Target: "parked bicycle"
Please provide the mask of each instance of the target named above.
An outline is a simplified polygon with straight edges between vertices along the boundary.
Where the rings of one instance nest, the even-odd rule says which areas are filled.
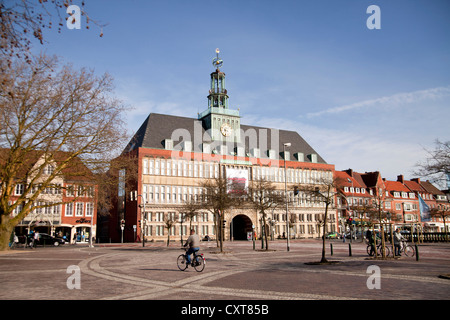
[[[415,254],[415,248],[407,243],[404,239],[402,242],[401,240],[400,250],[400,254],[403,253],[407,256],[409,257],[413,257]]]
[[[198,252],[194,252],[193,257],[191,261],[191,265],[197,272],[201,272],[204,270],[206,263],[206,259],[204,258],[202,253],[198,255]],[[186,253],[185,253],[178,256],[177,261],[177,265],[180,270],[183,271],[187,269],[189,265],[187,262],[187,257]]]

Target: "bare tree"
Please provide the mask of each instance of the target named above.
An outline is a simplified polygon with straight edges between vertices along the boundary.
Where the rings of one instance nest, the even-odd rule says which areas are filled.
[[[310,197],[316,199],[316,201],[325,205],[325,210],[324,214],[320,220],[320,225],[323,226],[322,243],[322,254],[320,263],[327,263],[328,261],[325,255],[326,236],[325,238],[328,222],[328,211],[331,207],[334,202],[334,199],[336,195],[336,190],[338,190],[338,179],[331,177],[322,177],[317,179],[314,184],[306,185],[302,185],[298,187],[298,191],[306,194]]]
[[[110,75],[96,76],[93,71],[75,70],[69,65],[59,67],[57,59],[41,56],[31,63],[17,62],[6,72],[0,72],[0,146],[3,150],[0,154],[0,179],[1,183],[0,198],[0,250],[8,248],[8,238],[15,226],[33,210],[33,203],[45,189],[51,185],[54,179],[61,176],[84,177],[90,173],[95,176],[107,170],[110,160],[115,158],[117,151],[127,140],[125,127],[122,117],[125,107],[117,100],[111,96],[113,88]],[[13,190],[18,182],[25,184],[23,192],[16,200],[12,201]],[[53,166],[51,173],[45,171],[49,165]],[[20,212],[13,216],[13,211],[20,207]]]
[[[175,225],[175,221],[171,216],[167,215],[164,219],[164,225],[167,230],[168,237],[167,240],[167,246],[169,246],[170,242],[170,234],[171,228]]]
[[[79,5],[80,15],[85,17],[86,23],[85,28],[89,29],[89,21],[100,28],[100,36],[103,36],[103,29],[106,25],[94,20],[90,17],[85,9],[84,1],[74,3],[74,0],[26,0],[6,1],[0,0],[0,51],[3,60],[10,64],[14,58],[19,58],[30,63],[32,62],[30,51],[32,40],[35,39],[41,44],[45,43],[44,30],[57,29],[59,33],[66,23],[75,23],[75,17],[69,9],[70,15],[67,12],[68,8],[73,4]]]
[[[386,257],[385,242],[385,235],[384,224],[386,220],[387,222],[388,216],[388,211],[385,211],[384,209],[386,197],[386,189],[383,187],[378,187],[373,189],[372,204],[372,208],[368,212],[369,219],[372,221],[373,225],[378,224],[380,225],[381,249],[383,259]],[[375,258],[377,258],[377,247],[376,249],[377,241],[376,236],[374,233],[375,253]]]
[[[179,211],[180,213],[184,214],[185,219],[190,221],[189,222],[189,230],[193,229],[192,228],[192,221],[193,221],[195,217],[197,217],[200,212],[201,208],[202,210],[201,202],[192,198],[189,199],[185,200]]]
[[[186,200],[185,200],[179,210],[180,217],[181,229],[182,231],[182,225],[184,221],[189,220],[189,230],[193,229],[192,228],[192,222],[194,218],[194,217],[198,216],[199,213],[202,208],[202,202],[197,199],[190,198]],[[180,241],[183,246],[182,232],[181,230],[181,237]]]
[[[225,220],[224,217],[228,210],[242,202],[242,199],[236,194],[230,191],[239,188],[233,188],[233,182],[220,175],[218,177],[211,179],[204,180],[200,185],[204,191],[201,197],[203,207],[213,213],[216,232],[216,240],[217,244],[220,249],[220,252],[223,252],[224,228],[223,229]]]
[[[361,234],[361,242],[363,242],[364,238],[363,234],[364,228],[363,226],[365,221],[364,220],[371,209],[371,207],[368,202],[363,204],[353,205],[349,206],[349,209],[352,210],[355,215],[356,218],[359,218]]]
[[[262,215],[262,227],[264,231],[265,250],[268,250],[267,217],[267,211],[285,203],[285,199],[283,195],[279,194],[276,189],[275,185],[271,182],[264,179],[251,181],[248,190],[247,200],[254,209]]]
[[[439,204],[438,203],[437,207],[433,208],[430,209],[430,215],[433,217],[437,217],[442,219],[444,224],[444,228],[445,236],[446,241],[448,241],[448,234],[446,225],[446,221],[449,216],[450,218],[450,209],[449,205]]]
[[[413,173],[417,176],[422,177],[427,177],[433,182],[443,185],[446,180],[450,182],[450,141],[442,142],[438,138],[435,142],[435,150],[429,150],[425,149],[429,156],[423,161],[416,164],[416,169]]]

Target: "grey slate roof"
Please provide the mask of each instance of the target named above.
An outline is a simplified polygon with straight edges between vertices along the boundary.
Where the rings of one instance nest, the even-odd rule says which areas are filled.
[[[208,133],[202,126],[202,121],[194,118],[175,116],[155,113],[151,113],[143,123],[124,150],[124,152],[128,152],[139,147],[146,148],[161,149],[165,149],[164,142],[165,139],[172,139],[175,146],[184,140],[179,136],[187,137],[191,137],[193,152],[202,152],[202,137],[207,141],[209,137]],[[281,130],[247,125],[241,124],[241,132],[245,133],[256,132],[257,142],[257,147],[260,148],[261,158],[267,158],[266,150],[271,149],[275,149],[277,159],[283,159],[283,143],[290,142],[292,146],[287,149],[291,155],[290,160],[296,160],[293,154],[300,153],[304,153],[304,162],[311,162],[307,155],[313,154],[317,154],[317,163],[326,163],[324,159],[295,131]],[[244,146],[246,154],[250,151],[249,148],[250,143],[248,137],[244,140],[241,136],[241,142],[237,145]]]

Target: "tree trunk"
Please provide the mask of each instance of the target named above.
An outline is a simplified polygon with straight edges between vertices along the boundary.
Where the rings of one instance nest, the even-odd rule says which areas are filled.
[[[0,251],[5,251],[9,250],[9,244],[12,231],[13,233],[14,227],[12,223],[11,224],[9,218],[5,216],[1,216],[0,219],[1,219],[0,228]]]
[[[381,240],[382,256],[384,258],[386,257],[385,244],[385,240],[384,227],[382,223],[380,223],[380,228]]]
[[[220,244],[220,252],[223,252],[223,244],[225,236],[225,223],[224,212],[222,211],[221,217],[220,221],[221,219],[220,227],[221,231]]]
[[[216,247],[219,248],[220,246],[219,242],[220,230],[219,225],[220,221],[219,216],[217,213],[214,213],[214,226],[216,238]]]
[[[263,226],[262,226],[264,234],[265,248],[266,252],[268,249],[268,234],[267,229],[265,216],[265,212],[262,212],[263,222]]]
[[[329,262],[328,261],[325,256],[325,244],[326,246],[325,239],[326,226],[327,220],[328,202],[329,201],[327,201],[325,209],[324,222],[323,228],[322,245],[323,243],[322,250],[322,257],[320,262],[323,263]]]

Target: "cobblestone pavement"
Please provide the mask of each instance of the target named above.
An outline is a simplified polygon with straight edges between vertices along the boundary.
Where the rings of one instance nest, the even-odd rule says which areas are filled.
[[[162,243],[142,245],[138,244],[106,245],[91,248],[80,245],[30,249],[18,249],[0,254],[0,300],[18,299],[37,300],[43,299],[72,300],[178,300],[303,300],[308,299],[331,300],[372,299],[395,300],[399,299],[414,300],[450,300],[450,280],[444,276],[450,274],[450,244],[424,244],[419,246],[420,259],[402,257],[398,259],[379,260],[369,259],[366,252],[366,244],[352,243],[352,256],[349,256],[349,244],[333,240],[333,256],[330,256],[330,246],[327,242],[327,258],[337,263],[326,265],[306,264],[319,261],[321,253],[321,242],[317,240],[293,240],[287,253],[285,241],[270,242],[270,251],[253,250],[252,242],[225,242],[224,253],[218,253],[214,242],[201,243],[207,262],[205,270],[199,273],[192,268],[180,272],[176,265],[176,257],[183,252],[176,243],[167,247]],[[68,285],[76,283],[76,266],[81,270],[79,279],[80,289],[69,289]],[[372,273],[370,266],[376,266],[379,273]],[[256,250],[262,245],[257,242]]]

